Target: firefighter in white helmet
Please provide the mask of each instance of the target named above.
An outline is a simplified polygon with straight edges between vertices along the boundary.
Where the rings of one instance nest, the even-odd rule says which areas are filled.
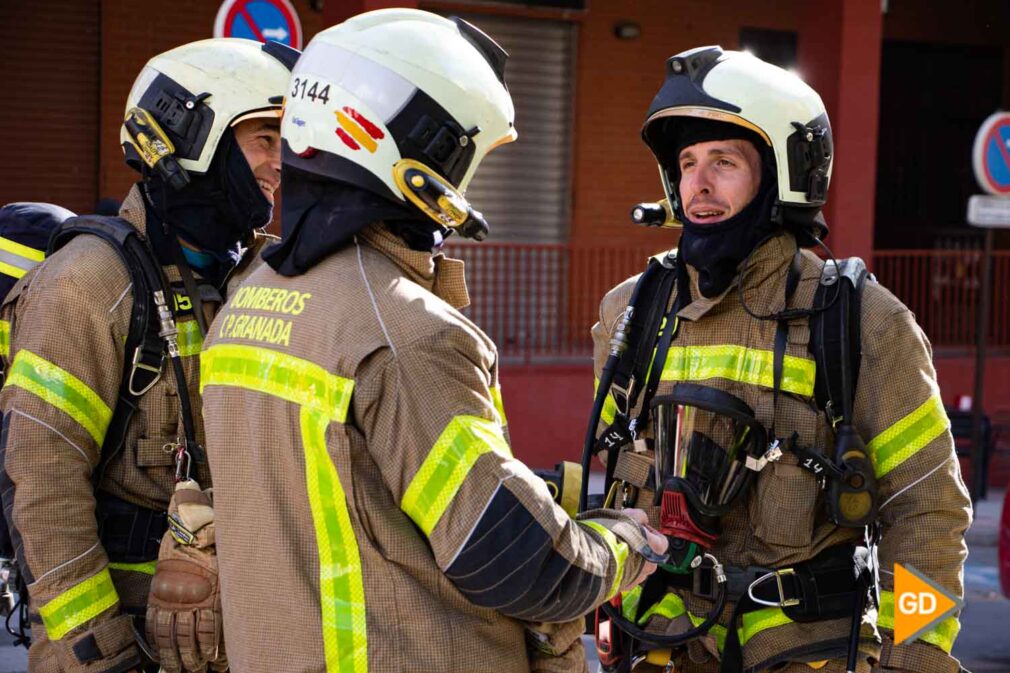
[[[632,218],[665,210],[655,223],[683,228],[677,251],[656,257],[644,274],[621,283],[604,297],[594,334],[603,436],[617,438],[607,456],[626,506],[653,504],[652,523],[671,537],[676,557],[606,617],[627,658],[649,660],[639,669],[734,673],[742,671],[959,671],[950,652],[959,627],[954,614],[901,645],[895,643],[895,564],[911,565],[957,596],[963,592],[964,533],[972,516],[935,377],[929,344],[910,311],[867,274],[861,259],[825,262],[807,248],[818,245],[828,230],[819,211],[826,201],[834,150],[827,114],[817,92],[793,74],[744,53],[703,46],[669,58],[665,81],[650,106],[641,135],[657,159],[666,200],[661,207],[637,207]],[[656,326],[629,333],[623,320],[630,303],[637,318],[654,308]],[[607,354],[614,336],[629,339],[628,357]],[[630,450],[629,428],[654,451]],[[631,386],[639,372],[647,372],[649,386]]]
[[[58,249],[11,291],[2,308],[3,329],[10,333],[6,384],[1,396],[6,474],[3,501],[27,594],[33,642],[29,652],[29,670],[43,672],[123,671],[151,666],[149,654],[167,671],[226,669],[210,522],[204,509],[199,527],[187,518],[210,486],[198,396],[199,353],[206,325],[241,277],[250,271],[265,238],[256,231],[269,222],[280,177],[279,117],[290,71],[299,53],[283,46],[236,39],[213,39],[188,44],[153,57],[140,73],[128,97],[121,138],[128,163],[142,174],[123,202],[118,218],[85,217],[68,220],[51,244]],[[163,566],[155,567],[168,522],[181,540],[187,525],[195,529],[187,545],[167,535]],[[169,506],[177,482],[182,483],[183,502]],[[146,617],[150,647],[143,644]]]
[[[666,542],[640,525],[644,512],[596,511],[576,520],[554,503],[545,483],[511,455],[498,381],[498,355],[492,341],[459,311],[468,301],[461,262],[445,257],[438,248],[453,233],[481,240],[490,229],[461,193],[490,149],[514,139],[513,105],[505,84],[506,54],[492,39],[467,22],[415,10],[391,9],[362,14],[316,35],[293,73],[283,125],[284,167],[283,243],[265,253],[269,265],[255,271],[216,319],[203,357],[202,390],[215,494],[226,634],[231,661],[240,671],[530,671],[527,640],[580,669],[585,666],[580,639],[584,612],[642,580]],[[269,566],[269,609],[264,609],[264,565]],[[529,627],[532,622],[567,622],[567,628]]]

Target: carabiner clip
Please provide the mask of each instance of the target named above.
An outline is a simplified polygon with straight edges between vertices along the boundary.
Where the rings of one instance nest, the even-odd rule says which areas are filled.
[[[192,459],[184,441],[177,444],[177,448],[175,456],[175,462],[176,466],[175,475],[176,484],[182,481],[190,480]]]

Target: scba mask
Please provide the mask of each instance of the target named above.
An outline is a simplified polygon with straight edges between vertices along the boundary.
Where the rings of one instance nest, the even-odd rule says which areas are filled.
[[[719,520],[746,494],[755,473],[782,454],[776,441],[768,443],[769,434],[746,403],[728,392],[693,383],[677,383],[669,395],[655,396],[650,403],[655,459],[655,505],[660,505],[660,530],[669,540],[668,561],[659,564],[662,569],[683,579],[665,581],[692,582],[686,576],[698,570],[711,572],[715,589],[713,607],[706,617],[684,633],[660,634],[648,632],[622,615],[617,604],[603,604],[597,617],[597,648],[608,661],[617,661],[611,625],[627,636],[659,648],[680,646],[709,632],[723,613],[727,599],[727,576],[721,563],[710,551],[719,536]]]
[[[777,441],[769,444],[767,432],[746,403],[728,392],[693,383],[678,383],[669,395],[658,396],[651,401],[655,450],[656,504],[661,505],[661,531],[671,539],[671,549],[679,550],[678,558],[671,557],[672,571],[686,572],[705,549],[711,548],[719,534],[719,520],[746,492],[756,472],[781,455]]]

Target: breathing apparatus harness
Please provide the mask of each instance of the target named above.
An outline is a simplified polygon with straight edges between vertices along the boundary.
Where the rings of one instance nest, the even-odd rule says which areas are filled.
[[[89,234],[102,240],[114,250],[128,272],[134,298],[125,345],[124,369],[115,406],[101,449],[99,462],[92,474],[100,539],[111,560],[126,563],[145,562],[157,557],[160,540],[168,525],[166,513],[139,506],[100,490],[99,486],[111,461],[124,450],[129,426],[142,398],[163,376],[166,356],[171,363],[179,402],[183,436],[165,446],[174,454],[176,482],[192,478],[192,462],[205,463],[205,453],[197,441],[194,408],[181,357],[174,295],[148,239],[130,223],[118,217],[90,215],[68,219],[50,238],[47,254],[51,254],[82,234]],[[175,159],[171,141],[153,118],[139,107],[127,112],[127,127],[136,144],[148,148],[141,152],[145,170],[156,170],[168,184],[180,189],[190,183],[188,176]],[[198,293],[191,272],[186,283],[187,267],[182,259],[179,265],[201,332],[206,333]]]
[[[142,396],[152,388],[162,376],[166,352],[173,365],[185,436],[171,445],[175,457],[177,482],[190,478],[192,460],[204,461],[203,452],[197,442],[191,401],[178,346],[178,329],[167,298],[172,296],[162,274],[159,262],[142,234],[133,226],[119,217],[91,215],[70,218],[53,231],[48,244],[47,257],[63,247],[78,235],[87,234],[97,237],[113,249],[128,271],[134,298],[125,344],[125,364],[116,402],[100,451],[99,462],[91,474],[96,504],[95,510],[99,538],[111,561],[122,563],[143,563],[157,557],[161,539],[168,526],[167,513],[136,505],[99,489],[106,468],[125,447],[128,428]],[[27,585],[34,581],[23,558],[19,557],[16,566],[2,569],[10,576],[16,576],[19,597],[17,603],[7,605],[5,627],[15,638],[15,645],[31,646],[32,639],[27,630],[30,621]],[[20,620],[17,629],[10,623],[15,612]]]
[[[135,235],[127,238],[138,242],[133,246],[135,259],[142,259],[141,250],[147,254],[142,264],[147,288],[157,312],[160,325],[158,335],[164,343],[164,351],[158,343],[158,365],[153,367],[154,353],[148,353],[149,361],[144,364],[139,349],[135,357],[127,393],[138,398],[155,384],[160,377],[165,352],[171,361],[178,391],[184,436],[171,447],[176,457],[176,482],[190,479],[192,461],[205,462],[205,455],[196,438],[193,410],[177,340],[178,331],[173,313],[164,298],[173,296],[156,257],[148,242],[130,225]],[[149,171],[154,170],[173,191],[179,191],[190,184],[191,178],[175,157],[175,149],[167,134],[146,110],[135,106],[127,112],[124,125],[143,161],[142,169],[145,179]],[[183,285],[191,301],[194,317],[202,338],[208,334],[201,293],[168,218],[166,199],[160,201],[161,220],[175,265],[179,270]],[[200,94],[183,102],[180,114],[196,115],[198,107],[209,94]],[[131,381],[140,371],[147,372],[145,385],[137,388]],[[138,299],[147,295],[137,291],[138,285],[134,283],[134,296]],[[176,124],[187,124],[186,118],[177,119]],[[151,202],[149,195],[145,192],[145,200]],[[142,127],[135,123],[143,119]],[[131,263],[124,258],[129,269]]]
[[[808,562],[780,570],[764,568],[727,569],[708,551],[718,535],[718,518],[703,516],[669,475],[669,466],[654,465],[655,504],[661,504],[661,532],[669,537],[670,558],[660,565],[665,571],[665,586],[684,588],[715,601],[712,611],[696,627],[675,636],[651,634],[620,614],[619,597],[597,611],[597,647],[605,670],[626,670],[632,663],[615,630],[652,647],[675,648],[707,633],[720,616],[731,594],[736,603],[727,634],[721,671],[742,671],[742,651],[736,626],[743,613],[769,606],[779,607],[794,621],[814,621],[852,616],[847,668],[855,671],[861,620],[870,589],[876,587],[876,479],[864,445],[852,423],[852,410],[860,353],[860,295],[868,274],[861,259],[853,258],[838,262],[814,234],[810,234],[829,254],[811,310],[787,308],[800,280],[800,252],[794,256],[785,282],[786,308],[782,312],[761,316],[752,312],[744,300],[743,287],[751,256],[745,261],[738,288],[741,303],[751,318],[777,321],[773,367],[773,409],[781,387],[790,320],[810,320],[810,348],[816,363],[815,398],[835,431],[836,441],[832,459],[815,450],[796,446],[796,434],[783,447],[796,453],[801,466],[819,478],[826,493],[828,515],[837,526],[864,529],[866,546],[830,548]],[[638,282],[611,339],[609,356],[602,370],[583,449],[580,511],[589,508],[588,478],[592,456],[607,450],[606,506],[616,494],[614,477],[618,454],[632,446],[647,449],[635,431],[648,421],[649,411],[671,343],[677,333],[677,311],[690,302],[686,272],[673,253],[652,259]],[[747,468],[755,472],[781,456],[783,448],[772,427],[765,453],[747,457]],[[668,204],[641,204],[632,211],[633,220],[655,226],[668,220]],[[614,421],[598,438],[596,432],[608,393],[612,395],[617,408]],[[679,290],[668,313],[665,309],[675,286]],[[634,419],[628,417],[641,400],[641,412]]]
[[[588,476],[593,455],[603,450],[608,452],[605,492],[609,501],[613,495],[614,475],[619,452],[636,440],[636,428],[648,421],[650,401],[655,394],[669,347],[676,335],[679,325],[676,315],[687,293],[681,291],[668,312],[666,306],[679,276],[686,279],[686,272],[672,252],[661,258],[653,258],[634,289],[633,294],[610,343],[610,353],[602,371],[583,450],[582,462],[583,478],[580,493],[580,512],[588,509]],[[709,561],[719,581],[719,590],[715,607],[698,626],[684,633],[672,636],[649,634],[622,616],[615,605],[604,603],[597,612],[597,634],[601,632],[601,612],[623,632],[636,639],[664,647],[676,647],[705,634],[719,619],[726,602],[725,579],[721,565],[715,557],[699,549],[699,543],[713,539],[712,533],[691,524],[686,512],[674,511],[679,503],[675,495],[669,499],[664,492],[662,533],[669,537],[671,553],[665,558],[650,559],[671,572],[684,574],[698,567],[705,560]],[[607,394],[613,391],[618,410],[615,422],[597,440],[596,431]],[[617,640],[612,638],[609,643],[597,643],[603,665],[617,663],[623,653],[617,650]],[[628,417],[644,391],[641,413],[634,420]],[[659,333],[658,341],[646,337]],[[656,350],[655,357],[650,360],[654,345]]]

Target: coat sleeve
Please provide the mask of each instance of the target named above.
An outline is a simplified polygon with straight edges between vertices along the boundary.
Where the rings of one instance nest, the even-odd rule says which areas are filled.
[[[864,439],[878,479],[879,496],[881,604],[877,621],[884,641],[881,664],[883,670],[932,671],[959,671],[959,664],[949,655],[960,626],[957,615],[951,616],[910,644],[893,645],[895,607],[894,564],[913,567],[958,597],[963,597],[963,566],[968,552],[963,536],[971,520],[971,504],[961,476],[948,420],[939,393],[929,344],[910,311],[901,307],[864,331],[862,357],[854,415],[859,432]]]
[[[544,482],[511,454],[491,387],[494,355],[465,330],[452,325],[439,334],[376,353],[358,369],[355,393],[355,416],[387,484],[401,508],[430,543],[437,564],[458,589],[473,603],[525,621],[565,621],[584,614],[629,584],[640,572],[645,561],[636,551],[646,544],[641,528],[625,516],[612,511],[598,511],[576,522],[554,503]]]
[[[123,358],[121,341],[113,331],[108,306],[96,307],[89,292],[59,274],[47,274],[43,264],[28,290],[14,303],[5,304],[3,318],[9,321],[10,346],[6,380],[0,398],[3,416],[1,441],[5,471],[3,490],[4,513],[9,522],[20,569],[27,580],[33,613],[39,615],[46,635],[58,651],[63,671],[124,669],[139,658],[128,616],[119,614],[119,600],[108,569],[108,558],[98,539],[92,476],[117,397]]]

